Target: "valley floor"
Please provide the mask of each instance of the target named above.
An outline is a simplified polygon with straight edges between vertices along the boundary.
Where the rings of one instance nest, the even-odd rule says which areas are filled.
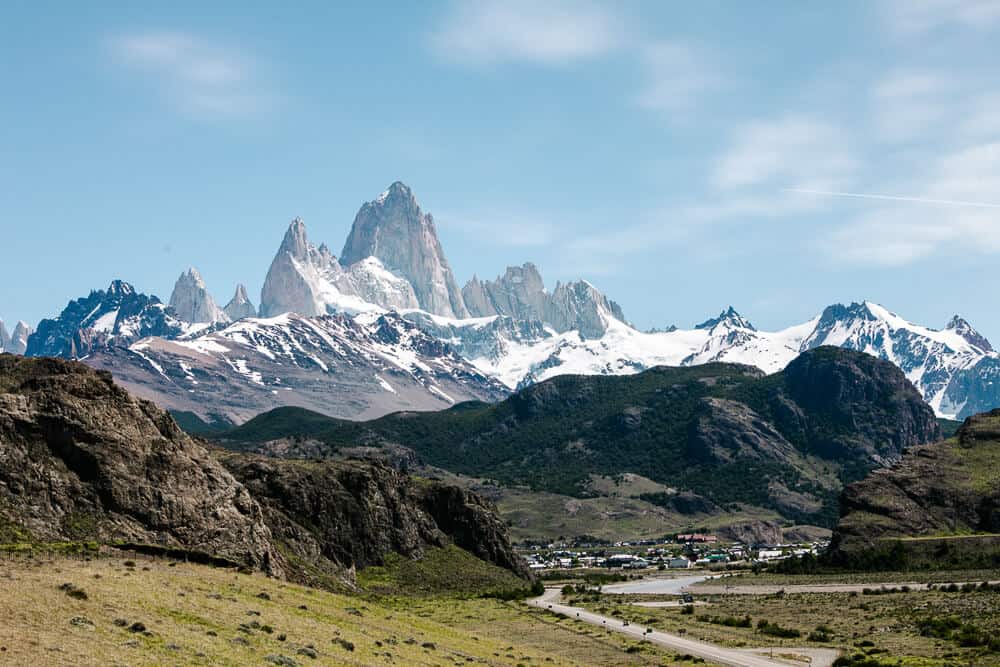
[[[680,665],[674,652],[535,609],[520,602],[466,597],[337,595],[255,575],[190,564],[151,559],[0,561],[0,664],[7,665],[359,665],[602,665]]]

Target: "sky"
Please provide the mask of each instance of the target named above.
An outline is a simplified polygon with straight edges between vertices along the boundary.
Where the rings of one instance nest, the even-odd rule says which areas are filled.
[[[549,284],[585,277],[619,303],[638,327],[691,326],[732,304],[761,329],[776,329],[806,320],[831,303],[873,299],[912,321],[939,328],[958,312],[986,335],[1000,340],[1000,271],[1000,0],[874,0],[834,2],[700,3],[480,0],[475,2],[83,3],[6,0],[0,35],[0,317],[8,322],[56,316],[67,302],[120,277],[166,301],[180,271],[195,265],[221,305],[245,282],[254,302],[289,220],[301,215],[312,240],[339,252],[358,207],[398,179],[411,186],[423,208],[434,215],[442,244],[459,281],[498,276],[508,265],[534,261]]]

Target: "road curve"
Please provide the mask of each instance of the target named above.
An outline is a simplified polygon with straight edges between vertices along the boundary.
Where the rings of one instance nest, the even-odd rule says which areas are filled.
[[[788,663],[776,661],[761,656],[751,655],[735,650],[658,631],[646,633],[646,627],[639,625],[624,625],[621,620],[596,614],[587,610],[559,603],[560,593],[559,588],[548,588],[542,596],[528,600],[527,604],[538,608],[550,610],[581,621],[653,643],[685,654],[689,654],[728,667],[788,667]]]

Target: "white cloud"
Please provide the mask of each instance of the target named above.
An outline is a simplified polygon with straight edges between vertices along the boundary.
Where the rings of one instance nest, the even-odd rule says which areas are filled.
[[[461,64],[518,62],[557,65],[604,55],[618,46],[622,39],[622,25],[617,18],[600,7],[584,2],[513,0],[481,0],[474,2],[455,2],[441,27],[431,35],[431,46],[444,58]]]
[[[774,120],[750,123],[738,129],[731,146],[717,162],[712,177],[713,185],[722,190],[767,186],[774,190],[782,188],[833,189],[843,186],[850,178],[858,165],[849,147],[850,143],[848,135],[836,125],[815,117],[800,115],[787,115]]]
[[[884,0],[883,7],[887,23],[893,31],[902,35],[914,35],[948,25],[957,25],[965,28],[988,29],[1000,21],[1000,3],[995,0]]]
[[[656,111],[683,112],[692,109],[702,96],[719,85],[720,81],[713,69],[707,66],[705,56],[689,45],[671,42],[654,42],[642,49],[642,61],[648,81],[635,99],[640,107]]]
[[[896,72],[877,82],[872,92],[874,122],[880,138],[884,141],[895,143],[916,139],[927,139],[926,134],[954,113],[952,108],[959,86],[958,80],[941,73],[926,71]]]
[[[1000,204],[1000,142],[972,146],[943,156],[934,162],[922,177],[913,181],[907,194],[943,203],[900,202],[890,206],[882,206],[860,216],[834,231],[828,236],[825,248],[830,256],[838,260],[888,266],[899,266],[943,252],[952,251],[990,255],[1000,253],[1000,212],[996,208],[949,205],[947,201]]]
[[[122,35],[112,39],[110,44],[113,57],[117,64],[146,74],[172,104],[185,113],[208,118],[250,115],[266,110],[273,104],[274,98],[257,79],[253,63],[245,56],[220,47],[212,42],[186,33],[153,31]]]

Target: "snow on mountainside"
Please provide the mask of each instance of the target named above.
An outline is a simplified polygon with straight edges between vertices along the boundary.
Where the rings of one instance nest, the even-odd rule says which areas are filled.
[[[446,328],[407,313],[408,317],[438,335],[449,339],[481,369],[513,388],[561,374],[630,374],[658,365],[686,366],[714,362],[742,363],[755,366],[768,373],[778,372],[803,351],[826,344],[860,351],[892,362],[901,368],[939,415],[956,418],[1000,406],[1000,358],[985,338],[957,316],[944,330],[936,330],[910,323],[877,304],[866,302],[831,306],[810,321],[775,332],[761,332],[732,308],[690,330],[678,329],[662,332],[643,333],[604,313],[608,326],[602,338],[586,339],[577,331],[559,333],[544,325],[527,336],[510,336],[505,332],[521,330],[511,322],[491,332],[493,339],[489,346],[482,346],[483,332],[495,326],[491,323],[452,321]]]
[[[206,418],[237,423],[280,405],[295,405],[343,418],[367,419],[398,410],[439,410],[466,400],[497,401],[507,393],[503,385],[481,372],[445,344],[394,313],[371,313],[354,317],[343,315],[308,317],[290,314],[264,319],[245,319],[220,330],[183,341],[149,337],[126,347],[110,347],[97,351],[85,361],[90,365],[110,371],[127,388],[167,409],[193,412]]]
[[[33,332],[30,326],[24,321],[18,321],[15,325],[13,332],[9,333],[6,328],[4,322],[0,319],[0,352],[5,352],[13,354],[23,355],[26,351],[28,339]]]
[[[172,338],[193,334],[205,329],[208,325],[186,323],[179,319],[174,310],[155,297],[139,293],[127,282],[115,279],[106,290],[94,290],[86,297],[71,301],[57,318],[42,320],[28,340],[26,354],[30,356],[53,356],[74,359],[85,357],[96,349],[111,345],[124,345],[148,336],[162,336]]]

